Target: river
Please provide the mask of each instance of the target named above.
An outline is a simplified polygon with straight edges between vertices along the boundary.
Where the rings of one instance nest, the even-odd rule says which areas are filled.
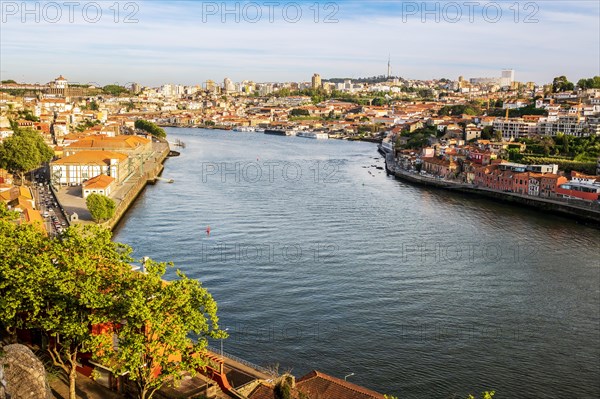
[[[228,328],[229,338],[222,343],[226,351],[263,366],[276,366],[299,377],[313,369],[401,398],[452,398],[494,389],[498,398],[589,398],[600,397],[600,232],[570,220],[480,198],[408,185],[386,175],[375,144],[212,130],[168,128],[169,141],[182,140],[186,145],[179,156],[166,160],[163,177],[176,181],[147,187],[115,231],[115,240],[131,245],[136,257],[148,256],[161,261],[173,261],[178,269],[201,281],[218,302],[221,328]]]

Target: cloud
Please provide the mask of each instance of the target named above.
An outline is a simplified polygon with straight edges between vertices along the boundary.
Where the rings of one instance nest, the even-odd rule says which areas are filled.
[[[65,18],[58,23],[48,23],[42,14],[39,23],[32,22],[32,16],[23,24],[21,15],[1,16],[8,19],[2,24],[0,68],[3,77],[46,82],[60,73],[73,80],[108,82],[137,80],[144,84],[157,85],[165,82],[196,84],[208,79],[220,81],[225,75],[235,80],[251,79],[257,81],[307,81],[315,71],[326,77],[355,77],[383,74],[390,54],[394,74],[409,78],[496,76],[501,68],[510,67],[516,70],[518,80],[544,82],[559,74],[565,74],[573,80],[598,74],[600,54],[598,38],[600,32],[599,7],[597,2],[495,2],[503,12],[495,23],[491,5],[489,14],[483,14],[484,7],[492,2],[480,1],[470,20],[468,9],[461,5],[461,19],[448,2],[429,2],[424,8],[421,2],[337,2],[333,7],[324,2],[298,2],[302,15],[294,24],[296,6],[284,1],[270,9],[258,1],[262,14],[258,23],[251,23],[258,15],[244,2],[227,4],[227,10],[223,10],[220,2],[176,2],[146,1],[136,2],[137,8],[125,8],[126,2],[100,2],[103,17],[96,23],[89,23],[89,15],[75,13],[72,23]],[[124,23],[127,15],[138,23]],[[527,16],[538,23],[524,23]],[[326,17],[337,22],[325,24]],[[538,8],[525,8],[530,3]]]

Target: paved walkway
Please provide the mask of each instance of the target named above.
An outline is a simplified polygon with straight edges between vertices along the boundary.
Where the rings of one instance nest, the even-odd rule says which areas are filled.
[[[76,394],[78,399],[124,399],[125,397],[98,384],[84,375],[78,374],[76,385]],[[48,376],[49,383],[52,393],[56,399],[69,399],[69,390],[68,377],[61,372],[59,376]]]

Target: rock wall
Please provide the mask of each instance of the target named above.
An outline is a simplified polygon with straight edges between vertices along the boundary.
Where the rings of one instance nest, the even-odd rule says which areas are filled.
[[[49,388],[46,377],[46,372],[43,364],[28,347],[20,344],[11,344],[0,348],[0,399],[52,399],[53,397]]]

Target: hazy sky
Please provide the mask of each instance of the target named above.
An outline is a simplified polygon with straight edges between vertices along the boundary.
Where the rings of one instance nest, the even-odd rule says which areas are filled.
[[[470,0],[427,2],[418,1],[257,1],[253,2],[167,1],[62,1],[14,1],[0,0],[0,78],[45,83],[62,74],[71,82],[104,84],[137,82],[154,86],[164,83],[199,84],[209,79],[221,82],[225,76],[235,81],[308,81],[315,71],[323,77],[361,77],[386,74],[388,54],[391,60],[393,75],[416,79],[499,76],[502,68],[513,68],[518,81],[550,82],[554,76],[565,75],[572,81],[600,74],[600,4],[599,0],[545,1],[500,1]]]

